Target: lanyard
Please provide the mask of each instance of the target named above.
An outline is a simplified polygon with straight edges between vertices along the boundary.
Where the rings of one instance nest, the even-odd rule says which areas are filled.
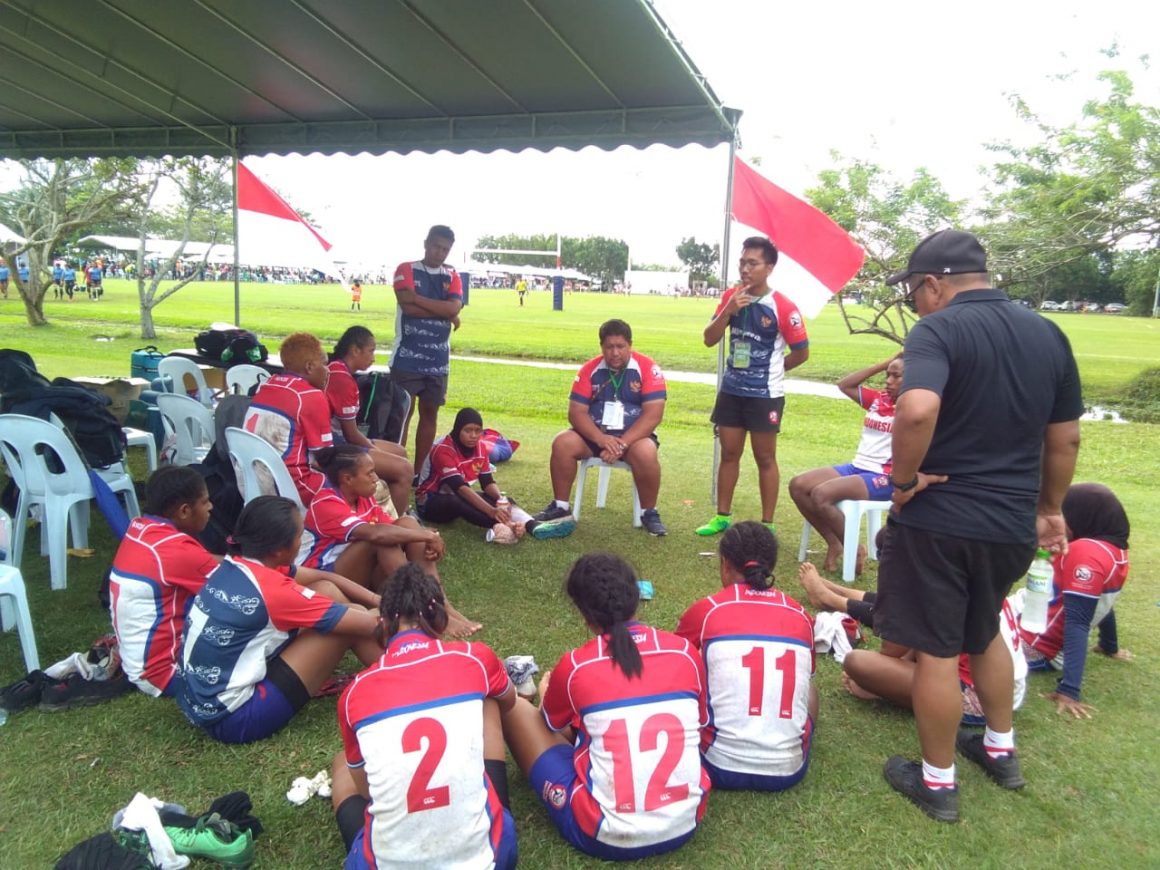
[[[619,397],[620,389],[626,369],[622,369],[619,377],[609,369],[609,381],[612,385],[613,389],[613,399],[618,401]]]

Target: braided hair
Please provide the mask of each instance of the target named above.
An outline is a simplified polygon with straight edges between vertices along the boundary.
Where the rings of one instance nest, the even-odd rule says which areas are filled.
[[[415,624],[421,631],[432,637],[439,637],[446,629],[449,621],[444,594],[438,581],[426,573],[419,564],[407,563],[395,571],[387,580],[381,594],[380,611],[382,622],[376,631],[376,640],[385,647],[392,637],[399,632],[400,622],[404,619]]]
[[[763,523],[745,521],[732,526],[726,531],[719,544],[719,557],[741,573],[748,586],[757,591],[768,589],[772,586],[772,574],[778,558],[778,545],[776,537]]]
[[[584,555],[578,558],[570,570],[566,582],[566,591],[588,624],[608,635],[611,658],[627,677],[639,676],[642,671],[642,657],[626,625],[635,616],[640,594],[635,573],[630,565],[615,554],[598,552]]]
[[[368,455],[366,449],[358,445],[346,443],[320,449],[314,455],[315,460],[331,484],[335,487],[339,487],[339,476],[343,473],[352,473],[356,470],[360,460]]]

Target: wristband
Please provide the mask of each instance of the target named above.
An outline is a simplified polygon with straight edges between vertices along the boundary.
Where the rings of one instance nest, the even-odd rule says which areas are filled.
[[[890,482],[895,489],[900,492],[907,492],[915,488],[919,482],[919,477],[916,471],[912,480],[904,484],[897,483],[892,476],[889,478]]]

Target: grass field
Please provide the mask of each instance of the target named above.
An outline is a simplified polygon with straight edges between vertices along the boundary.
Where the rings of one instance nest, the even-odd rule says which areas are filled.
[[[913,720],[897,710],[856,701],[842,691],[834,661],[819,657],[816,676],[822,708],[809,776],[800,786],[782,795],[715,792],[697,837],[677,853],[642,863],[658,867],[717,868],[828,866],[1159,866],[1154,814],[1160,802],[1160,762],[1154,737],[1160,722],[1160,600],[1158,526],[1160,427],[1085,422],[1077,480],[1101,480],[1116,489],[1133,520],[1132,577],[1116,605],[1122,644],[1138,655],[1133,663],[1089,660],[1083,694],[1098,709],[1093,721],[1063,720],[1038,694],[1054,687],[1054,677],[1033,676],[1027,706],[1015,716],[1028,787],[1019,795],[1000,791],[970,764],[959,765],[963,820],[958,826],[937,826],[891,792],[880,774],[886,756],[916,751]],[[250,747],[226,747],[208,740],[186,723],[174,704],[133,695],[97,708],[50,714],[34,710],[14,715],[0,732],[0,867],[46,867],[70,845],[107,828],[111,815],[139,790],[200,809],[222,792],[248,789],[267,831],[258,843],[259,867],[338,867],[342,848],[326,802],[294,808],[283,798],[292,778],[324,768],[340,745],[332,699],[312,702],[281,735]],[[586,637],[584,627],[560,590],[565,569],[579,553],[599,548],[622,553],[656,586],[657,600],[641,606],[644,621],[670,629],[689,602],[716,589],[716,563],[691,530],[708,516],[711,437],[706,421],[713,395],[708,387],[673,383],[661,436],[664,471],[660,508],[671,534],[656,540],[630,527],[627,476],[614,473],[608,508],[596,512],[589,497],[577,534],[565,540],[488,548],[474,529],[450,526],[444,574],[456,604],[486,625],[481,638],[502,655],[531,652],[544,668]],[[712,357],[699,342],[710,301],[570,296],[562,316],[541,293],[521,312],[512,293],[477,291],[456,339],[456,352],[579,360],[595,353],[595,326],[607,316],[623,316],[635,326],[638,347],[672,369],[711,369]],[[490,424],[524,444],[498,475],[507,490],[536,509],[548,500],[547,456],[551,436],[562,426],[570,372],[456,362],[443,429],[454,410],[470,402]],[[140,345],[127,286],[112,282],[104,303],[74,302],[70,326],[64,305],[49,305],[52,328],[29,331],[15,302],[0,305],[0,346],[27,347],[49,375],[126,374],[129,350]],[[109,630],[95,593],[114,546],[100,520],[94,522],[95,558],[70,560],[68,590],[52,594],[33,532],[23,565],[43,663],[53,662]],[[1086,382],[1114,391],[1142,367],[1157,364],[1157,346],[1149,321],[1077,315],[1059,317],[1075,344]],[[860,414],[854,404],[791,395],[779,451],[783,480],[804,469],[848,459],[856,443]],[[243,322],[270,337],[303,327],[333,338],[352,320],[337,290],[270,287],[244,290]],[[561,844],[537,800],[508,764],[523,867],[590,867],[599,865]],[[834,311],[810,325],[815,353],[803,375],[834,377],[884,356],[886,344],[844,337]],[[225,287],[186,290],[162,308],[163,348],[189,345],[194,331],[233,312]],[[779,587],[796,596],[796,546],[800,523],[784,489],[777,515],[784,550],[776,574]],[[393,308],[385,291],[368,287],[361,318],[389,340]],[[16,636],[0,634],[0,685],[23,673]],[[757,516],[754,470],[744,465],[735,508],[740,517]],[[859,585],[873,587],[873,565]]]

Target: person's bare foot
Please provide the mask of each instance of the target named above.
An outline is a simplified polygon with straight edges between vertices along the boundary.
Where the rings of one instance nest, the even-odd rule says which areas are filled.
[[[864,700],[879,700],[878,696],[864,689],[850,677],[847,673],[843,672],[841,676],[842,685],[850,694],[856,698]]]
[[[483,628],[482,624],[467,619],[458,610],[448,603],[446,608],[448,613],[448,625],[445,633],[449,636],[459,639],[466,638]]]
[[[808,598],[810,604],[816,609],[824,609],[828,607],[826,599],[826,587],[815,566],[809,562],[802,562],[799,567],[799,581]]]
[[[857,575],[861,575],[863,571],[868,553],[865,545],[859,545],[857,549],[855,573]]]

